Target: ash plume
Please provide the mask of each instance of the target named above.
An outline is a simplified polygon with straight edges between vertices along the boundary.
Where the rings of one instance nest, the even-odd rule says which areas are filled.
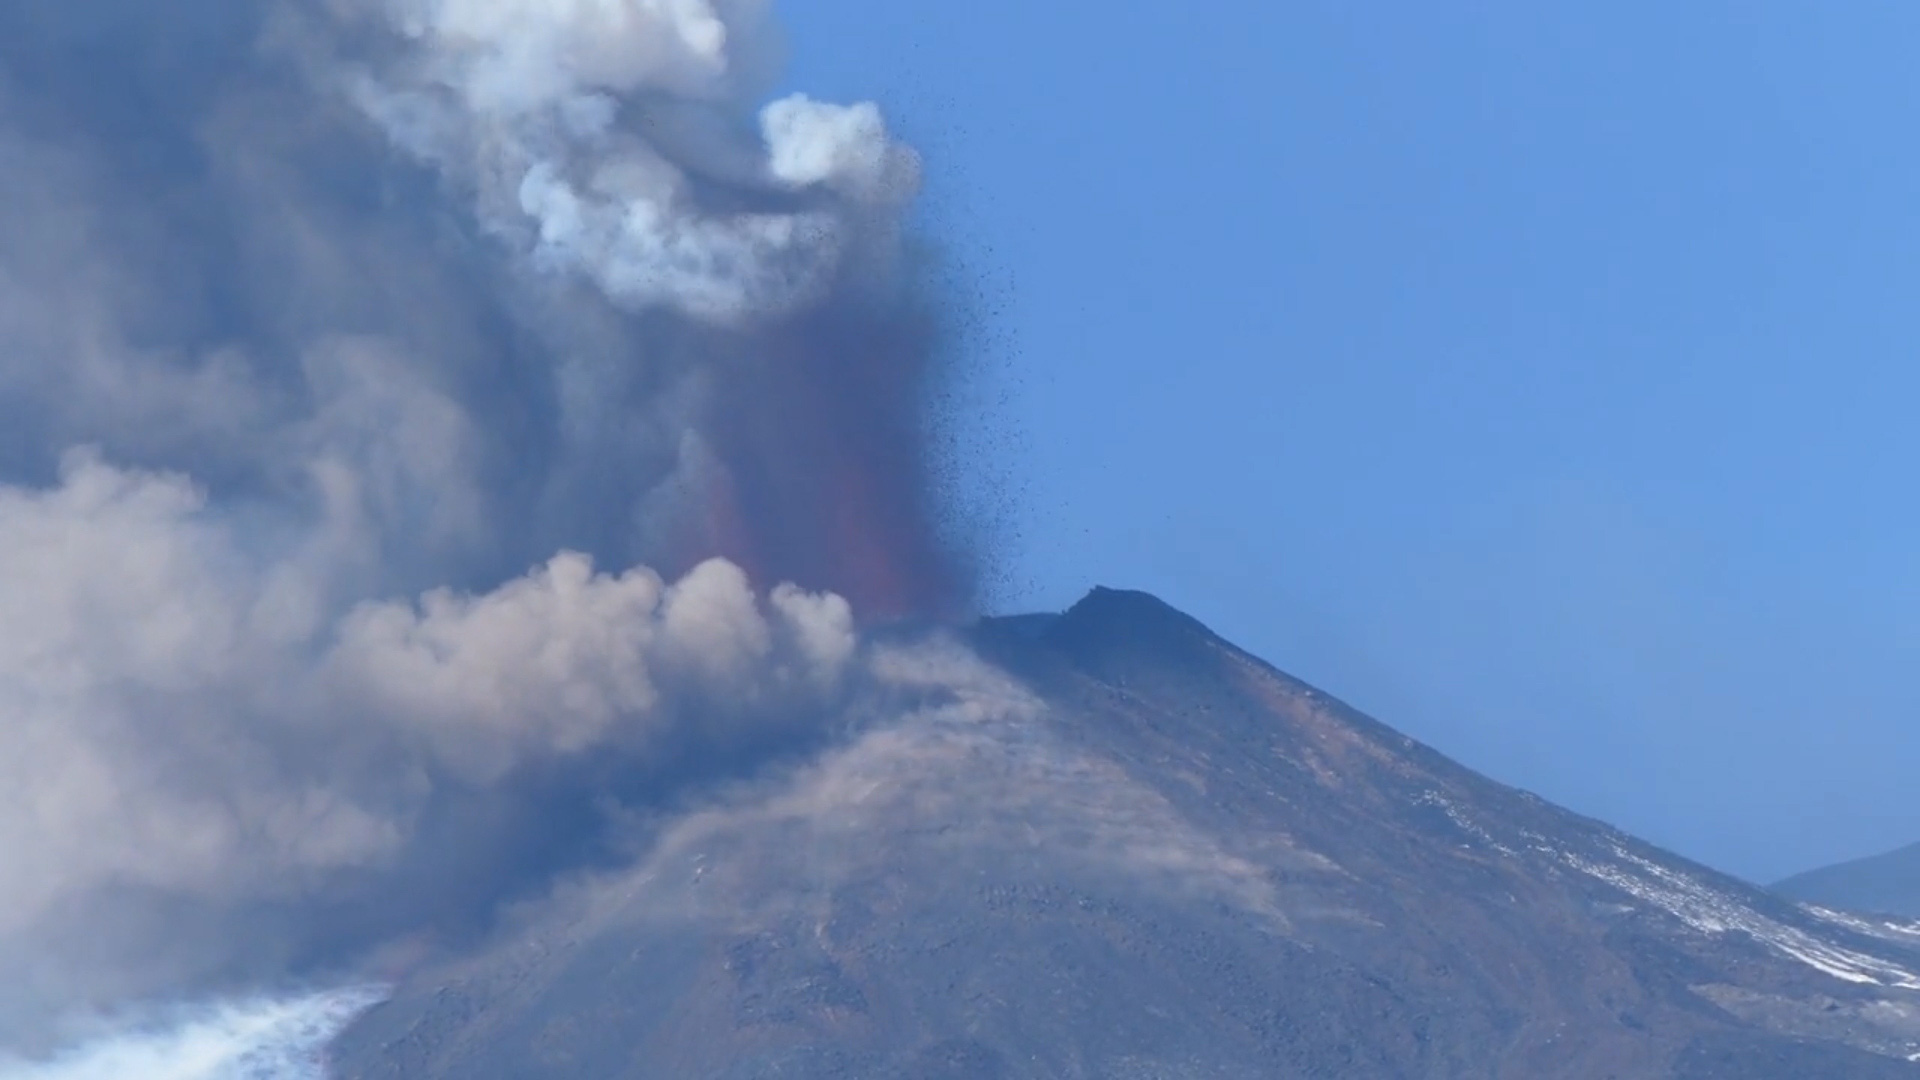
[[[35,1052],[73,1016],[160,995],[302,976],[490,903],[582,855],[603,804],[807,735],[869,680],[863,623],[960,614],[970,599],[967,555],[945,536],[931,478],[928,401],[945,374],[941,309],[905,227],[921,165],[873,106],[771,96],[781,48],[766,3],[751,0],[191,0],[174,6],[83,0],[0,8],[0,786],[0,965],[0,1046]]]

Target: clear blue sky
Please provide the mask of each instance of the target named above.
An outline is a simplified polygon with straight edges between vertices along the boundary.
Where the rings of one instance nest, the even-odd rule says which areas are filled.
[[[1244,644],[1475,767],[1735,872],[1762,879],[1920,839],[1920,504],[1916,504],[1920,381],[1920,6],[1893,3],[1483,4],[1214,3],[788,1],[795,84],[828,95],[880,98],[932,163],[931,217],[1010,297],[1000,312],[1027,505],[1006,606],[1060,608],[1094,582],[1151,589]]]

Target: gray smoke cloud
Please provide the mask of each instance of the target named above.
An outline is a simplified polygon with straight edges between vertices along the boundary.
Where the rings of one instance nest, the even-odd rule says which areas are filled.
[[[749,0],[194,0],[173,6],[87,0],[0,8],[0,788],[0,1045],[39,1050],[64,1018],[158,994],[313,973],[455,914],[477,918],[520,884],[586,859],[603,806],[805,740],[876,677],[858,620],[953,614],[968,598],[964,560],[945,539],[929,473],[927,399],[942,377],[941,326],[903,227],[921,167],[872,105],[769,98],[780,47],[767,5]]]
[[[576,760],[642,764],[690,732],[719,747],[801,727],[838,699],[859,650],[850,606],[838,596],[782,585],[761,596],[733,563],[711,559],[672,583],[645,568],[597,573],[587,556],[569,552],[484,594],[435,589],[413,599],[366,599],[337,612],[314,602],[313,563],[248,554],[193,483],[177,475],[124,471],[83,450],[67,456],[56,487],[0,489],[0,759],[0,782],[9,793],[0,821],[0,949],[13,971],[42,973],[9,985],[16,1005],[156,992],[197,972],[168,963],[134,974],[151,954],[140,934],[124,944],[132,955],[78,962],[67,947],[99,947],[98,919],[128,899],[221,910],[276,903],[309,920],[326,909],[306,906],[349,880],[388,881],[420,857],[425,827],[448,799],[543,798],[523,777]],[[230,947],[253,952],[257,941],[209,940],[179,962],[219,971]],[[488,887],[469,876],[449,888]]]

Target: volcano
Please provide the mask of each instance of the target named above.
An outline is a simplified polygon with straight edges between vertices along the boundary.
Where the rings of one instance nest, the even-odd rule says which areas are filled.
[[[486,944],[415,970],[333,1044],[330,1065],[339,1080],[545,1078],[1271,1078],[1920,1078],[1920,924],[1795,904],[1479,775],[1254,658],[1147,594],[1099,589],[1064,614],[1005,618],[901,648],[896,663],[926,671],[919,697],[887,715],[849,721],[830,748],[646,828],[630,865],[596,874],[506,918]]]

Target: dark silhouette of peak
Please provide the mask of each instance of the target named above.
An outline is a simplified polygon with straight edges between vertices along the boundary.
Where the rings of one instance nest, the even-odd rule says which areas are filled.
[[[1147,659],[1162,665],[1195,659],[1205,651],[1225,644],[1199,621],[1181,612],[1149,593],[1097,587],[1050,624],[1045,634],[1050,645],[1088,661],[1099,656],[1114,664]]]
[[[1920,1080],[1920,926],[1798,906],[1481,776],[1250,656],[1149,594],[1098,588],[1065,613],[984,620],[967,638],[988,666],[970,665],[931,643],[925,662],[893,661],[944,679],[948,690],[861,724],[810,765],[728,793],[707,810],[660,830],[632,868],[571,886],[487,948],[420,972],[338,1042],[339,1079],[955,1078],[1677,1078],[1681,1080]]]
[[[1195,658],[1202,650],[1226,644],[1203,624],[1147,592],[1096,587],[1065,612],[997,617],[984,620],[976,634],[983,644],[1016,664],[1037,650],[1057,655],[1063,653],[1088,661],[1102,656],[1114,661],[1132,657],[1163,665]]]
[[[1058,623],[1061,629],[1116,632],[1139,638],[1218,640],[1212,632],[1196,619],[1182,612],[1147,592],[1097,586],[1065,612]]]
[[[1920,919],[1920,842],[1880,855],[1846,862],[1802,873],[1777,883],[1776,890],[1795,899],[1837,907]]]

